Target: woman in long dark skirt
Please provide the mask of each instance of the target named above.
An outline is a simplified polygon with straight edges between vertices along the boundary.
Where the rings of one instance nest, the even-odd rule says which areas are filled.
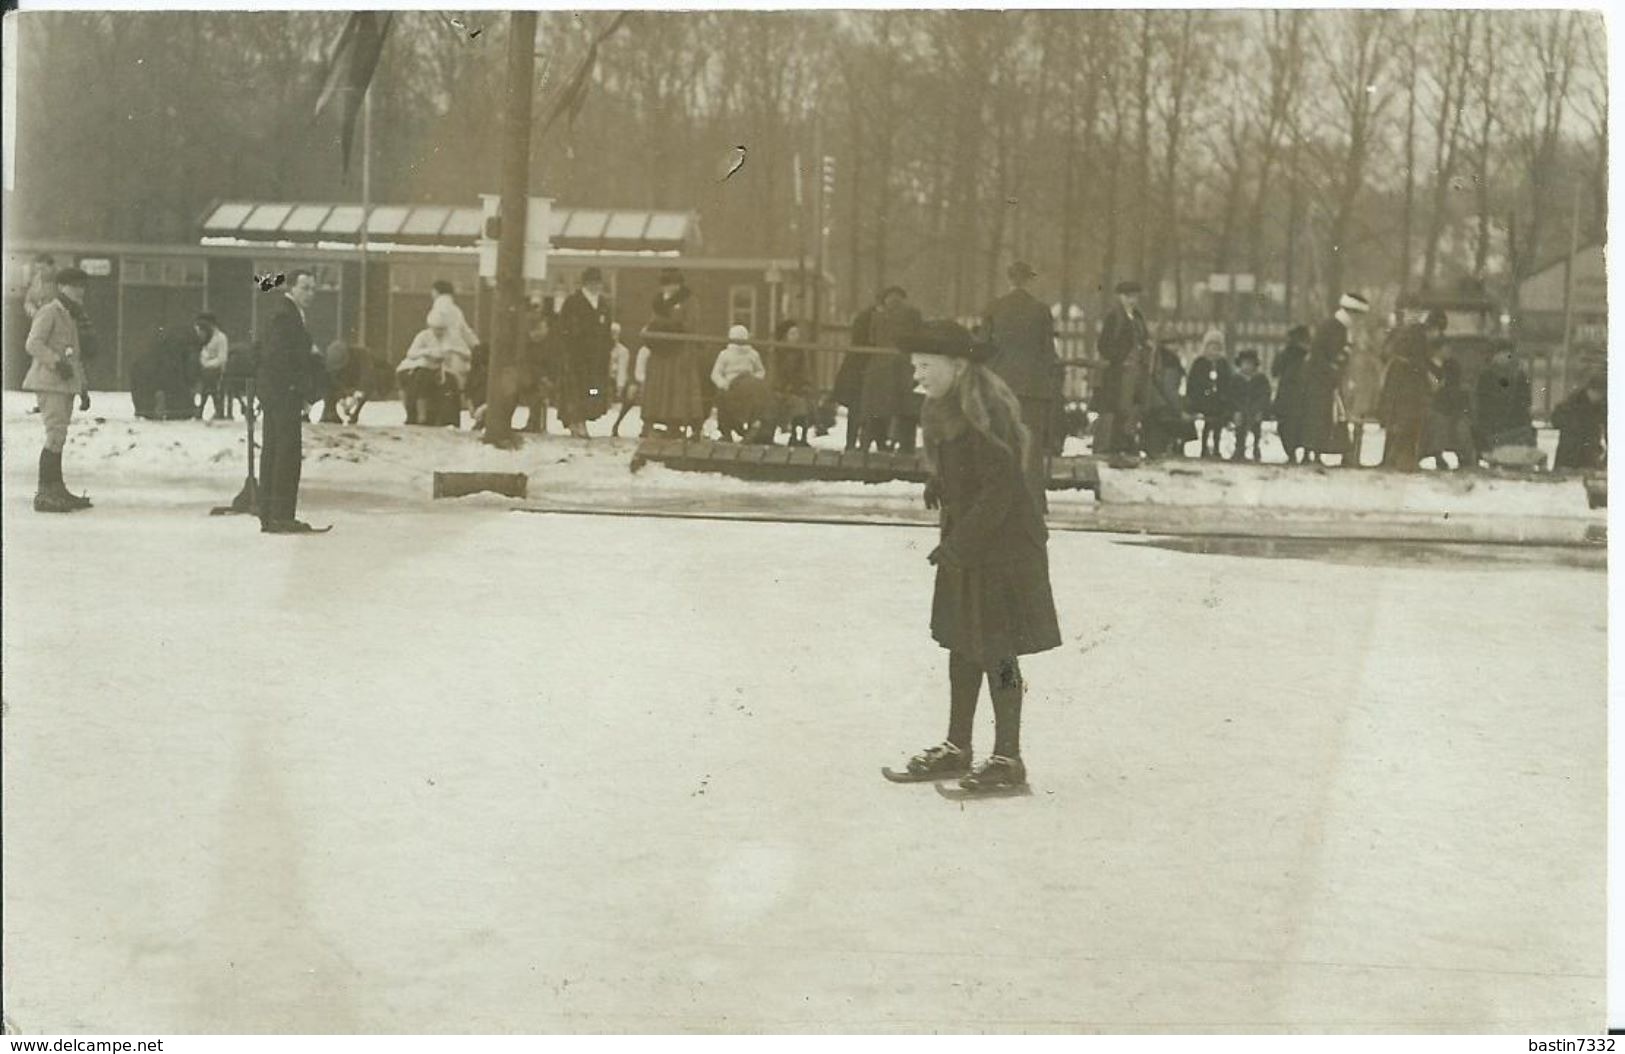
[[[1024,686],[1017,657],[1057,648],[1061,642],[1049,580],[1046,529],[1023,473],[1023,448],[1029,440],[1014,393],[985,364],[991,348],[975,343],[970,332],[952,321],[928,322],[904,340],[903,347],[912,357],[915,380],[926,395],[922,413],[926,456],[933,473],[926,490],[927,505],[941,508],[941,540],[928,559],[937,568],[931,622],[933,639],[949,651],[950,716],[946,741],[911,758],[904,773],[886,772],[894,780],[913,782],[960,776],[963,790],[980,793],[1020,790],[1027,782],[1018,739]],[[995,741],[992,753],[974,770],[971,763],[972,724],[984,677],[988,682],[995,714]]]
[[[653,435],[653,428],[660,427],[670,436],[690,436],[697,439],[707,414],[695,365],[698,356],[688,342],[658,338],[661,333],[680,334],[689,331],[690,292],[677,268],[665,268],[660,275],[661,290],[654,298],[650,319],[645,328],[646,343],[651,351],[643,395],[643,435]]]

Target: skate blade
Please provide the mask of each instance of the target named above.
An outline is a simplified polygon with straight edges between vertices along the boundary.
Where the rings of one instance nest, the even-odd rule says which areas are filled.
[[[900,771],[887,767],[882,767],[881,772],[884,778],[891,782],[898,783],[916,783],[933,782],[938,783],[949,780],[956,780],[964,776],[963,772],[925,775],[915,775],[904,770]]]
[[[951,788],[938,785],[936,789],[938,794],[952,801],[960,801],[1012,797],[1023,797],[1032,795],[1030,784],[1023,783],[1016,785],[1006,785],[987,789],[971,790],[958,786]]]

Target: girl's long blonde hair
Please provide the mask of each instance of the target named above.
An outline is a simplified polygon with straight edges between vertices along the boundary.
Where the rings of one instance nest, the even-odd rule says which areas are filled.
[[[928,465],[935,471],[938,463],[938,450],[942,442],[958,434],[963,427],[970,427],[986,437],[998,447],[1011,453],[1017,466],[1025,464],[1031,435],[1021,420],[1019,401],[1003,379],[986,366],[976,362],[969,362],[948,394],[940,398],[926,400],[922,409],[922,421]]]

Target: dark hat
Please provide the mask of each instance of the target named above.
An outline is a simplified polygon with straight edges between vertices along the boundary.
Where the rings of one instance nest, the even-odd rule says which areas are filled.
[[[603,282],[603,275],[601,269],[597,267],[588,267],[583,273],[581,277],[581,282],[583,285],[594,282]]]
[[[1311,338],[1311,330],[1308,325],[1300,324],[1291,327],[1286,334],[1287,340],[1307,340]]]
[[[1032,278],[1037,276],[1037,272],[1026,261],[1018,260],[1008,266],[1006,274],[1012,280],[1020,280]]]
[[[882,289],[878,297],[879,300],[883,301],[893,294],[898,294],[906,299],[908,295],[907,291],[899,285],[891,285]]]
[[[684,279],[680,269],[673,267],[666,267],[661,269],[658,280],[659,284],[663,285],[672,284],[682,284]]]
[[[1238,364],[1250,362],[1256,365],[1261,360],[1256,350],[1250,349],[1244,349],[1238,353],[1236,360]]]
[[[992,350],[991,346],[977,340],[970,331],[958,323],[948,319],[937,319],[924,322],[909,333],[899,338],[899,349],[907,354],[929,354],[981,362],[990,357]]]
[[[1142,285],[1138,281],[1130,280],[1118,282],[1115,288],[1115,293],[1119,295],[1137,294],[1142,292]]]
[[[60,269],[56,272],[55,279],[57,285],[64,286],[85,287],[88,282],[88,275],[78,267],[69,266]]]
[[[201,312],[196,315],[194,323],[204,323],[218,328],[218,321],[216,315],[211,312]]]

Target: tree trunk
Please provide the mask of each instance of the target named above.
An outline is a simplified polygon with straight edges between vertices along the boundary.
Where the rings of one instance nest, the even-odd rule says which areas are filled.
[[[1447,193],[1454,174],[1459,144],[1466,89],[1472,55],[1473,12],[1446,15],[1448,31],[1447,57],[1441,105],[1435,127],[1435,172],[1423,276],[1424,287],[1431,288],[1437,270],[1439,242],[1448,218]]]
[[[1141,12],[1140,53],[1138,71],[1138,131],[1136,177],[1137,198],[1135,204],[1136,229],[1133,260],[1136,277],[1143,281],[1146,274],[1150,225],[1147,207],[1150,177],[1150,64],[1153,46],[1153,13],[1148,10]]]
[[[1480,86],[1482,108],[1481,129],[1476,151],[1475,190],[1477,221],[1473,275],[1478,282],[1484,282],[1488,261],[1491,211],[1489,177],[1489,160],[1494,120],[1496,49],[1494,39],[1495,18],[1487,14],[1484,20],[1484,71]]]
[[[1411,12],[1407,35],[1407,106],[1404,161],[1405,187],[1401,229],[1401,242],[1397,273],[1401,298],[1408,292],[1412,268],[1411,255],[1413,241],[1415,186],[1415,133],[1417,102],[1417,72],[1418,60],[1415,28],[1417,12]]]

